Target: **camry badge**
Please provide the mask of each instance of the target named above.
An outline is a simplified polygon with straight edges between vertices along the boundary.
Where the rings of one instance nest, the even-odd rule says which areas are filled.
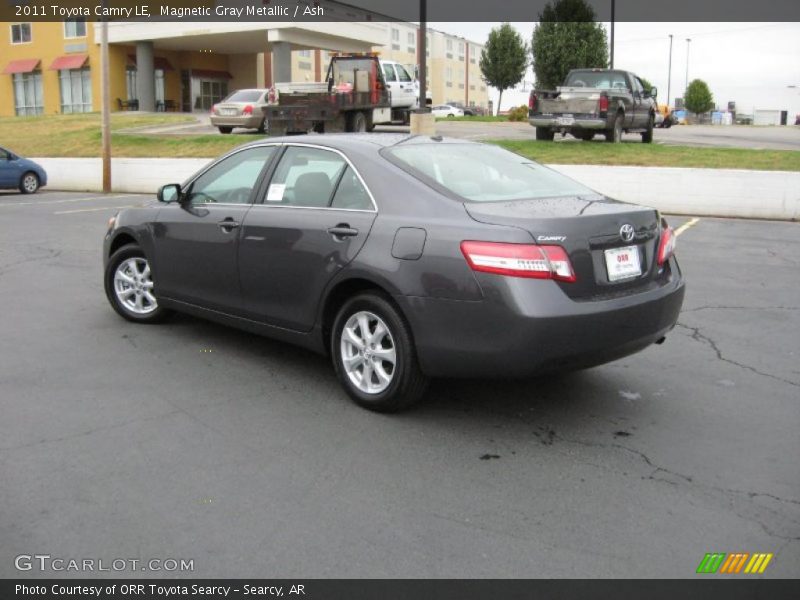
[[[635,230],[632,224],[624,224],[620,229],[619,233],[621,240],[625,242],[629,242],[633,240],[635,235]]]

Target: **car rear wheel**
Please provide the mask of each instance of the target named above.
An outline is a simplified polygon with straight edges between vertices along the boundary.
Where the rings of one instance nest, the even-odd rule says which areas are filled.
[[[39,188],[40,181],[38,177],[35,173],[31,172],[26,172],[20,179],[19,187],[20,191],[24,194],[31,194],[36,192]]]
[[[646,131],[642,135],[642,143],[652,143],[653,138],[654,124],[654,116],[650,115],[648,118],[648,125]]]
[[[233,128],[231,127],[224,127],[220,126],[218,128],[221,134],[228,134],[232,133]]]
[[[170,312],[160,306],[154,292],[154,284],[149,261],[140,248],[134,244],[128,244],[116,251],[111,257],[108,263],[105,274],[105,289],[107,297],[115,311],[123,317],[131,321],[142,323],[153,323],[163,320]]]
[[[424,394],[428,381],[419,368],[410,328],[396,308],[384,297],[376,293],[362,293],[344,303],[335,318],[331,340],[331,353],[337,377],[351,398],[362,407],[379,412],[395,412],[408,407],[421,399]]]
[[[367,132],[367,121],[366,117],[364,113],[360,111],[356,111],[348,115],[349,121],[348,132],[362,133]]]
[[[622,140],[622,131],[623,117],[622,113],[617,113],[614,120],[612,128],[606,132],[606,141],[610,143],[620,143]]]
[[[546,127],[536,127],[536,139],[540,141],[553,141],[555,133],[550,129]]]

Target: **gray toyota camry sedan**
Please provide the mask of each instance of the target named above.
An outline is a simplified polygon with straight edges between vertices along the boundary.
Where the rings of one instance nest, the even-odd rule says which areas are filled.
[[[268,139],[239,147],[204,168],[184,183],[163,186],[152,204],[123,210],[110,221],[104,244],[105,290],[112,307],[124,318],[141,323],[159,322],[174,310],[217,321],[329,354],[341,384],[357,403],[374,411],[397,411],[422,398],[429,377],[528,377],[545,371],[577,369],[609,362],[661,342],[676,323],[684,296],[684,282],[674,253],[675,235],[655,209],[611,200],[548,168],[497,147],[461,140],[389,134],[342,135]]]

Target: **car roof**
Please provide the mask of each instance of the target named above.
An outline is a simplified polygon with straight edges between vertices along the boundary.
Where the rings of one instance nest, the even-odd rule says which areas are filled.
[[[353,149],[363,149],[361,150],[390,147],[401,144],[405,145],[410,144],[468,144],[475,145],[477,142],[460,138],[454,138],[438,136],[429,136],[393,133],[344,133],[340,134],[327,134],[323,135],[315,134],[298,135],[270,138],[246,144],[246,146],[259,145],[265,143],[281,143],[286,144],[299,143],[327,147],[340,150]]]

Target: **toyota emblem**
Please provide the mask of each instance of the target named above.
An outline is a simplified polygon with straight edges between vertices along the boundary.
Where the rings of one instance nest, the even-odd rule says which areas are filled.
[[[629,242],[633,240],[635,235],[635,230],[632,224],[624,224],[620,229],[619,233],[621,240],[625,242]]]

